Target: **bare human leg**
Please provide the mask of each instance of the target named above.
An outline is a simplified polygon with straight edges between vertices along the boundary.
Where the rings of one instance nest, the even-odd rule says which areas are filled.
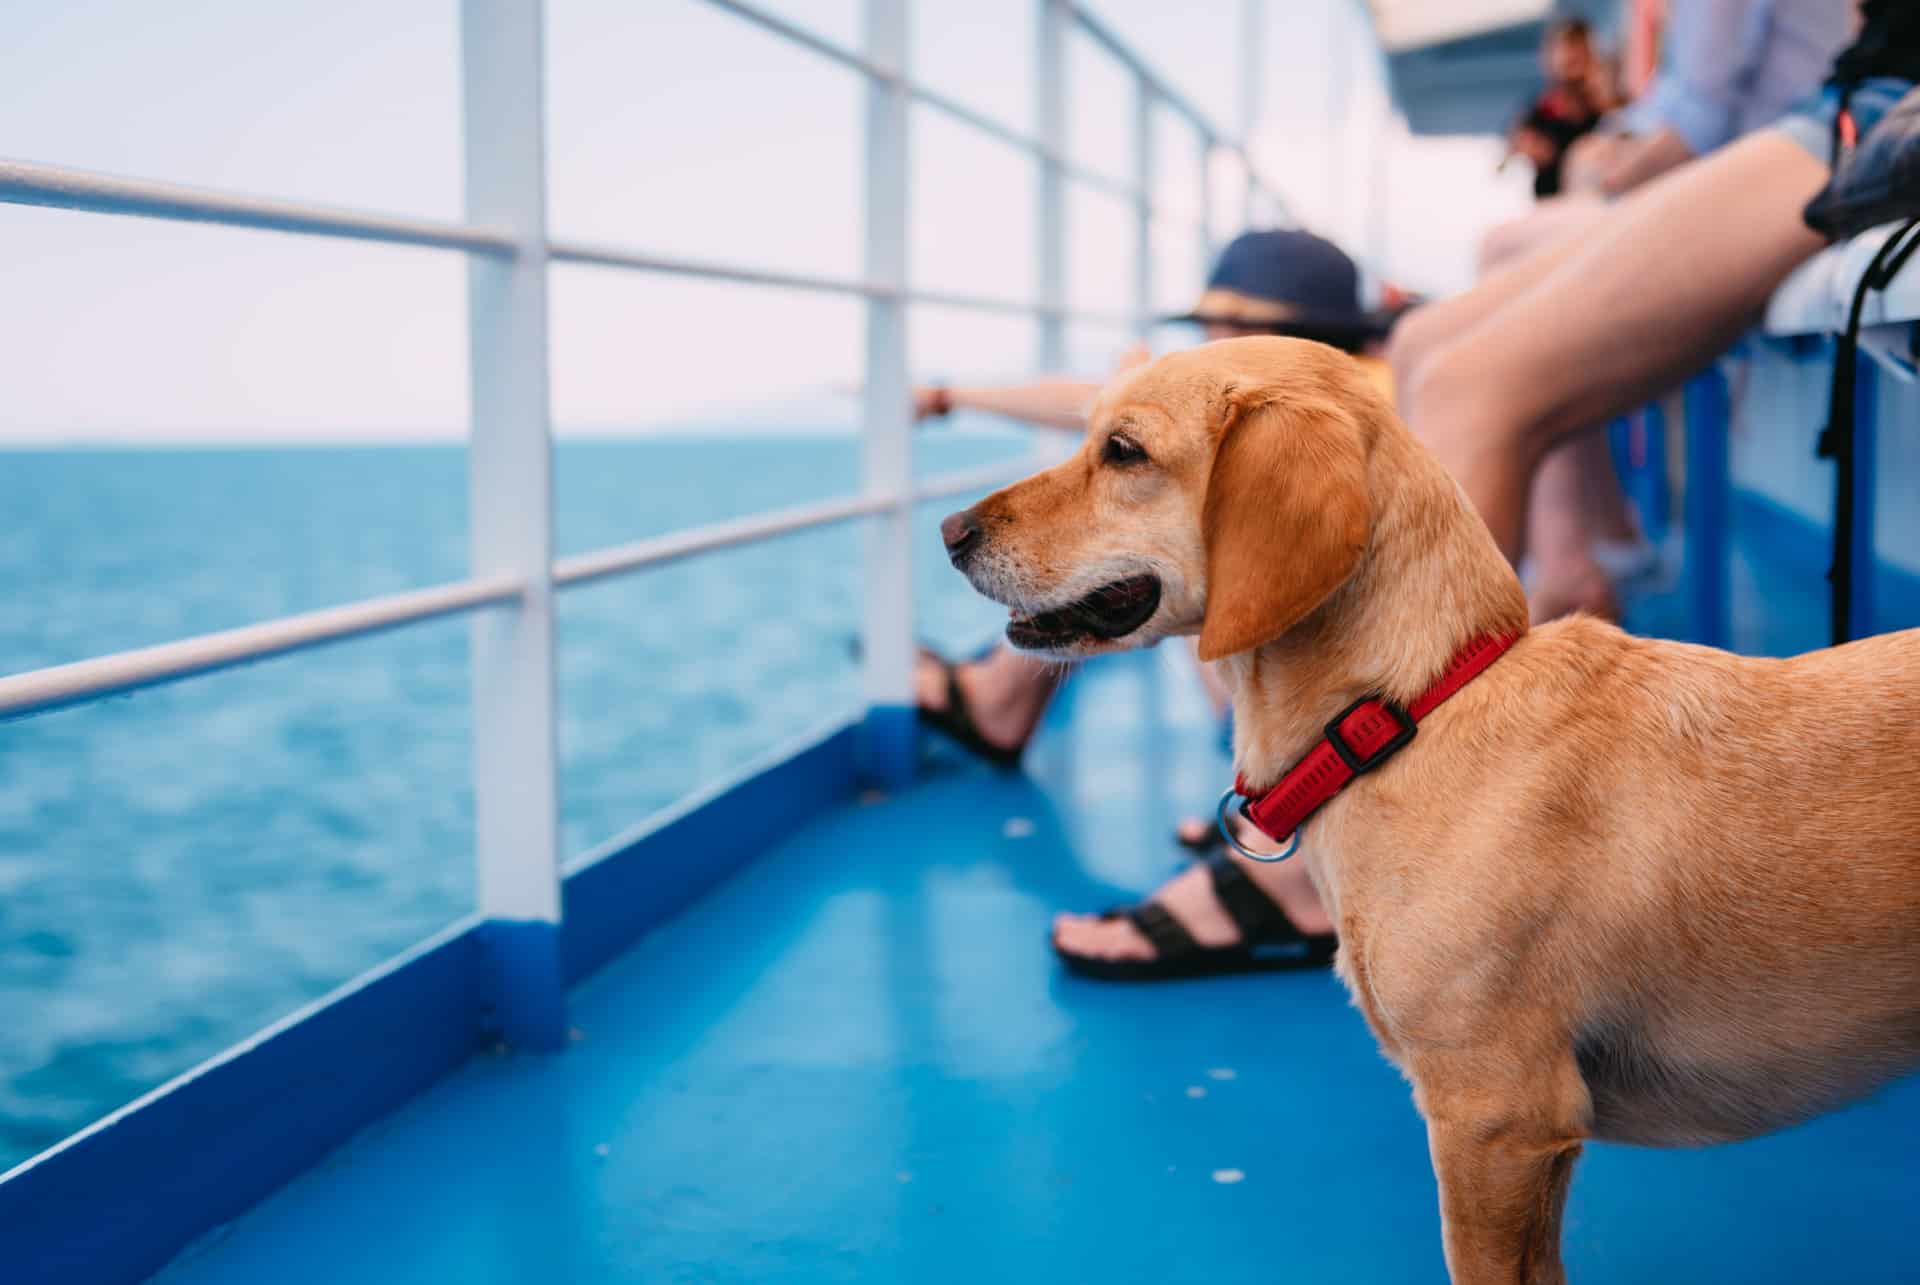
[[[1065,670],[1061,665],[1034,658],[1002,644],[981,660],[956,666],[955,677],[977,730],[991,744],[1011,749],[1025,743],[1040,720]],[[923,655],[915,672],[916,702],[923,710],[944,711],[949,699],[944,666],[936,659]]]
[[[1387,359],[1393,371],[1399,413],[1410,420],[1415,412],[1410,397],[1429,358],[1547,278],[1579,250],[1579,240],[1554,241],[1491,272],[1470,291],[1416,308],[1395,325],[1388,339]]]
[[[1626,198],[1562,262],[1451,342],[1425,356],[1413,378],[1410,423],[1462,483],[1504,550],[1516,557],[1523,544],[1529,485],[1548,448],[1573,433],[1613,417],[1671,386],[1722,349],[1748,325],[1781,279],[1824,244],[1801,220],[1800,211],[1827,178],[1827,167],[1782,132],[1764,130],[1653,182]],[[1558,244],[1541,254],[1568,253]]]
[[[1536,624],[1579,610],[1616,620],[1620,608],[1610,576],[1592,555],[1595,541],[1628,542],[1637,537],[1603,432],[1592,430],[1557,446],[1546,456],[1534,480],[1527,526],[1526,552],[1534,561],[1534,578],[1530,598]]]
[[[1589,231],[1608,209],[1607,201],[1592,193],[1574,193],[1543,200],[1525,215],[1497,224],[1482,238],[1477,258],[1478,271],[1483,277],[1556,241]]]

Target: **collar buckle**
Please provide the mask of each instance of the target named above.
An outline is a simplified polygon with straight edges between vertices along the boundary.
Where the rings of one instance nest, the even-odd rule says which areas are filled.
[[[1324,734],[1326,741],[1355,777],[1360,776],[1378,767],[1412,740],[1417,732],[1417,723],[1411,714],[1398,703],[1378,697],[1368,696],[1355,701],[1326,724]],[[1348,719],[1364,709],[1384,712],[1397,727],[1388,739],[1364,754],[1352,744],[1342,727]]]

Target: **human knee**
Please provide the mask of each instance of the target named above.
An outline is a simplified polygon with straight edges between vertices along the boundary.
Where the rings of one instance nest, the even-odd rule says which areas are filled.
[[[1430,438],[1435,432],[1454,437],[1453,427],[1468,428],[1487,419],[1473,404],[1476,396],[1486,390],[1470,372],[1474,362],[1467,342],[1436,342],[1418,353],[1404,387],[1406,403],[1419,409],[1409,420],[1419,435]]]
[[[1388,338],[1386,356],[1403,403],[1410,404],[1411,395],[1431,354],[1445,343],[1452,328],[1446,321],[1444,305],[1427,305],[1410,311],[1396,323]]]
[[[1476,277],[1485,277],[1514,258],[1517,252],[1524,247],[1524,229],[1522,220],[1512,220],[1494,225],[1480,239],[1476,249]]]

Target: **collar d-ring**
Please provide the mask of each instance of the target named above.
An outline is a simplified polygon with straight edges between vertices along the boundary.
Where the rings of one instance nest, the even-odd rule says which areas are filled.
[[[1295,828],[1284,848],[1276,852],[1262,853],[1250,849],[1240,842],[1234,833],[1227,815],[1229,803],[1240,796],[1237,789],[1230,786],[1221,796],[1217,810],[1217,825],[1222,838],[1232,851],[1245,858],[1261,863],[1275,863],[1283,861],[1294,855],[1299,847],[1303,825]]]

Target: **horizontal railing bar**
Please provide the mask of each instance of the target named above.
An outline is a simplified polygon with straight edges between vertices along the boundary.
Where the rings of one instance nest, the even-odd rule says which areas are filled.
[[[569,587],[731,547],[748,544],[884,512],[898,503],[894,496],[847,496],[694,527],[556,560],[552,579],[557,586]],[[1032,473],[1046,461],[1034,456],[937,476],[913,490],[913,502],[943,498],[1005,483]]]
[[[1072,162],[1062,162],[1063,175],[1070,180],[1106,193],[1132,205],[1144,205],[1150,213],[1155,212],[1151,194],[1146,193],[1130,182]]]
[[[1222,144],[1234,145],[1219,132],[1204,112],[1165,81],[1100,19],[1078,0],[1069,0],[1067,7],[1076,23],[1126,69],[1145,84],[1150,94],[1187,119],[1203,137],[1203,142],[1210,146]]]
[[[1126,310],[1109,310],[1067,307],[1058,314],[1066,321],[1072,323],[1099,325],[1117,328],[1126,328],[1157,321],[1160,313],[1139,314]]]
[[[975,295],[958,292],[910,289],[903,292],[903,299],[913,304],[961,309],[1037,318],[1045,315],[1046,311],[1039,303],[997,296]]]
[[[509,233],[495,229],[273,199],[45,164],[0,159],[0,203],[6,203],[246,227],[294,233],[503,254],[514,254],[517,245]]]
[[[905,77],[795,23],[745,0],[707,0],[707,2],[870,78],[902,85],[909,97],[1037,159],[1056,161],[1070,179],[1105,191],[1131,203],[1151,203],[1150,196],[1123,179],[1077,164],[1065,156],[1052,156],[1037,137],[1005,123],[941,91]],[[1193,121],[1210,142],[1219,142],[1218,136],[1205,118],[1161,82],[1104,27],[1096,27],[1095,35],[1126,68],[1147,80],[1151,91]]]
[[[955,471],[939,475],[916,487],[913,494],[915,504],[1002,486],[1031,475],[1057,461],[1049,457],[1034,454],[1011,461],[1003,461],[973,469]]]
[[[916,82],[906,86],[910,99],[952,118],[1013,148],[1037,157],[1045,156],[1045,150],[1034,135],[1026,133],[941,92]]]
[[[713,6],[743,19],[769,32],[872,79],[887,82],[897,81],[899,76],[896,70],[882,66],[856,52],[760,6],[743,0],[706,0]]]
[[[20,717],[206,673],[514,599],[523,591],[521,581],[507,575],[408,591],[247,626],[0,678],[0,719]],[[555,584],[569,586],[705,553],[880,513],[898,503],[895,496],[844,497],[706,525],[556,560],[552,573]],[[1034,471],[1038,464],[1024,460],[940,475],[914,491],[913,501],[934,499],[1000,484]]]
[[[549,245],[549,258],[554,262],[612,267],[761,286],[867,298],[899,298],[908,303],[1036,317],[1049,316],[1049,310],[1034,302],[1004,297],[935,290],[899,289],[857,279],[788,272],[672,255],[657,254],[592,243],[558,239]],[[1060,314],[1068,320],[1100,324],[1130,325],[1139,320],[1130,313],[1068,308]]]
[[[934,290],[909,289],[901,295],[908,303],[1040,318],[1056,315],[1069,322],[1123,326],[1133,325],[1141,319],[1129,312],[1067,307],[1055,311],[1039,303],[1004,298]]]
[[[554,262],[588,264],[798,290],[865,297],[886,297],[894,292],[883,285],[851,278],[788,272],[672,255],[651,254],[617,247],[562,239],[549,243],[549,259]]]
[[[1248,146],[1249,139],[1232,137],[1221,132],[1200,108],[1166,81],[1109,27],[1078,0],[1069,0],[1068,7],[1076,24],[1143,85],[1150,96],[1185,118],[1200,135],[1203,146],[1224,148],[1234,154],[1245,168],[1250,185],[1273,201],[1284,217],[1291,217],[1289,208],[1276,189],[1266,182],[1253,162]]]
[[[908,83],[907,90],[911,98],[1036,159],[1050,159],[1050,153],[1035,136],[1025,133],[944,94],[917,83]],[[1065,156],[1052,157],[1068,177],[1083,184],[1103,190],[1131,202],[1147,201],[1150,197],[1123,179],[1078,164]]]
[[[927,87],[905,80],[898,70],[881,65],[844,46],[747,0],[706,0],[710,4],[867,77],[890,83],[904,83],[909,95],[1039,155],[1042,151],[1035,140],[990,119]],[[1081,3],[1070,1],[1068,8],[1075,22],[1127,70],[1144,80],[1152,94],[1191,122],[1209,145],[1222,144],[1234,146],[1199,108],[1160,77],[1132,48]]]
[[[523,591],[520,580],[505,576],[466,581],[399,593],[182,640],[0,678],[0,719],[19,717],[210,672],[513,599]]]
[[[32,162],[0,160],[0,202],[246,227],[295,233],[504,254],[515,252],[514,237],[502,230],[255,196]],[[897,75],[744,0],[707,1],[868,75],[892,81]],[[1049,157],[1037,139],[926,86],[909,82],[906,90],[915,99],[1036,158]],[[1242,146],[1223,143],[1195,110],[1150,74],[1097,20],[1076,9],[1083,24],[1150,85],[1155,94],[1193,119],[1211,143],[1230,147],[1246,164],[1251,181],[1263,189]],[[879,291],[868,285],[799,274],[760,273],[709,264],[703,274],[775,285],[873,295]],[[1057,157],[1066,177],[1127,201],[1152,205],[1151,197],[1124,180]],[[555,258],[696,271],[696,267],[573,243],[555,247]]]
[[[552,571],[555,585],[568,587],[705,553],[880,513],[897,503],[891,495],[847,497],[785,508],[762,514],[714,523],[557,560]]]

